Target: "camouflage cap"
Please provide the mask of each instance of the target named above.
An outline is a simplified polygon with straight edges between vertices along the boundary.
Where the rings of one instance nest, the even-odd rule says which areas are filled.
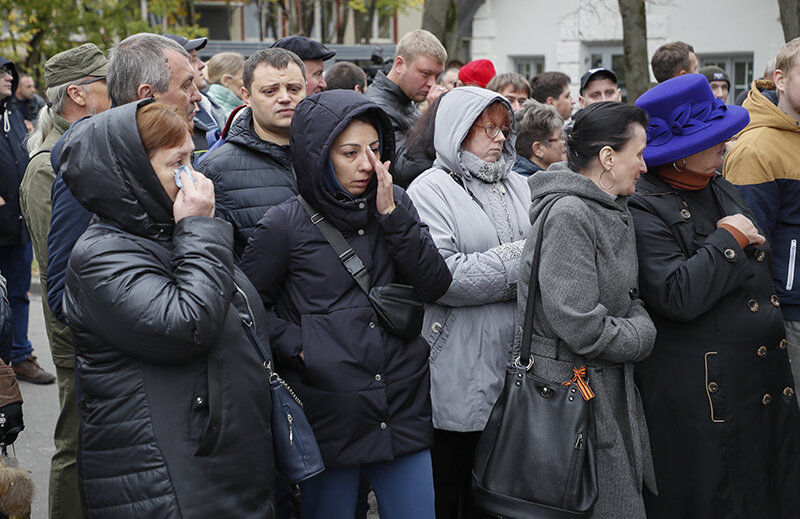
[[[85,76],[92,76],[103,77],[107,75],[107,66],[108,62],[102,51],[94,43],[87,43],[77,47],[64,51],[53,56],[45,64],[45,79],[47,88],[57,87],[68,83]]]

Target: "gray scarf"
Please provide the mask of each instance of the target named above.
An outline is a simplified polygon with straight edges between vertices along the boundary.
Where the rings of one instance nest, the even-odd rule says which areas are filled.
[[[488,162],[481,159],[475,155],[461,148],[459,151],[459,157],[462,167],[472,175],[481,180],[487,183],[493,183],[503,179],[507,176],[505,164],[505,159],[502,154],[495,162]]]

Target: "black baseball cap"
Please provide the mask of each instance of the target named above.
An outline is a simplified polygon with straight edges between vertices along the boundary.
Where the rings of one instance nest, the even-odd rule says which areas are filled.
[[[171,34],[164,34],[164,36],[174,41],[183,47],[186,51],[199,50],[203,48],[207,45],[208,39],[209,38],[203,37],[190,40],[185,37]]]
[[[607,78],[611,80],[617,85],[618,81],[616,74],[612,70],[604,68],[596,68],[588,71],[581,77],[580,87],[579,94],[582,95],[588,83],[595,79],[599,77],[603,77]]]
[[[317,41],[303,36],[288,36],[280,39],[271,44],[269,48],[282,48],[290,51],[294,53],[302,60],[320,60],[325,61],[335,56],[336,51],[329,48]]]

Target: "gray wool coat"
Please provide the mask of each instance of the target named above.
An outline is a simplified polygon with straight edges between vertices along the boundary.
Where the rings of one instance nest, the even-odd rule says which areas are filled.
[[[523,177],[511,171],[515,158],[514,143],[516,132],[512,118],[512,132],[502,148],[508,175],[496,184],[489,184],[471,175],[460,163],[457,152],[473,123],[492,102],[499,100],[512,112],[508,101],[497,93],[474,87],[462,87],[449,93],[438,108],[434,141],[437,155],[433,166],[414,180],[407,191],[451,272],[453,280],[446,294],[434,304],[426,306],[422,335],[430,345],[431,392],[434,428],[459,432],[483,431],[491,410],[503,387],[506,364],[515,336],[517,276],[523,241],[530,228],[527,212],[530,204],[530,193]],[[495,225],[510,226],[511,241],[501,242]],[[491,203],[498,200],[497,193],[501,193],[503,204]]]
[[[633,382],[633,362],[643,359],[651,352],[655,338],[655,328],[638,296],[638,264],[633,224],[626,197],[613,198],[587,178],[567,168],[566,163],[558,163],[528,179],[532,198],[530,218],[533,224],[549,200],[560,194],[568,195],[555,202],[544,226],[539,273],[539,291],[533,296],[528,293],[536,224],[526,245],[521,262],[518,301],[523,316],[529,300],[535,304],[532,350],[537,354],[533,371],[549,380],[563,382],[572,378],[571,365],[587,367],[588,381],[596,396],[592,401],[597,435],[597,460],[600,494],[592,518],[645,518],[642,483],[655,492],[655,482],[647,430],[639,394]],[[519,354],[516,343],[512,356]]]

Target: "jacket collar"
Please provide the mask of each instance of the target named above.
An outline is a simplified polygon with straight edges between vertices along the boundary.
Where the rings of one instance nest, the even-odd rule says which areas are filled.
[[[384,72],[380,71],[375,75],[372,85],[398,99],[401,104],[412,104],[413,102],[404,92],[399,85],[390,80]]]

